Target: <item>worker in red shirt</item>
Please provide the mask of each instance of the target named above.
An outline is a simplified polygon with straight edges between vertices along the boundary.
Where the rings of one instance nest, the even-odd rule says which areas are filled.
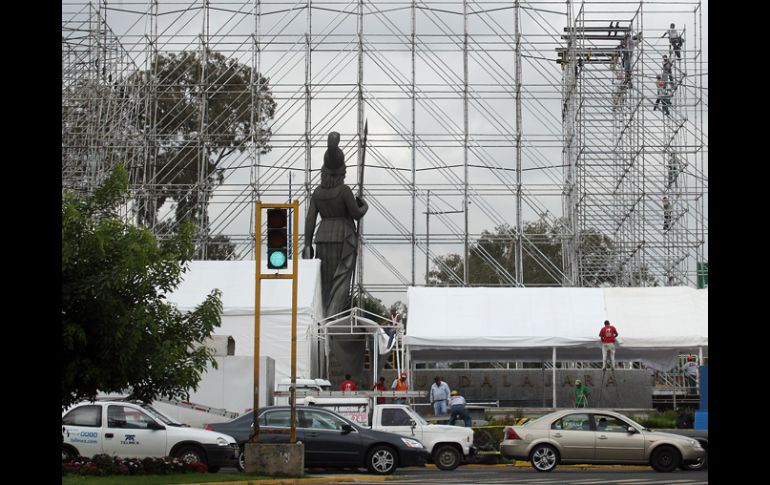
[[[372,388],[372,390],[386,391],[388,389],[385,383],[386,382],[385,377],[380,376],[378,381]],[[385,398],[383,397],[377,397],[377,404],[384,404],[385,402]]]
[[[354,391],[356,390],[356,386],[355,382],[351,380],[351,376],[350,374],[346,374],[345,376],[345,380],[341,382],[340,390],[345,391]]]
[[[612,326],[608,320],[605,320],[604,327],[600,330],[599,334],[602,344],[602,369],[606,369],[607,355],[609,353],[611,361],[611,369],[615,369],[615,344],[618,333],[614,326]]]

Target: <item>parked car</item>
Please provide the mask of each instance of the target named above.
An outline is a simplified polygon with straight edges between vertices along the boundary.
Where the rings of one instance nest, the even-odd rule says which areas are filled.
[[[296,423],[296,438],[305,444],[305,467],[341,468],[366,468],[372,473],[380,475],[392,474],[398,467],[417,466],[427,463],[429,456],[428,452],[420,441],[392,433],[373,430],[358,425],[334,412],[321,408],[310,406],[297,406]],[[279,429],[288,430],[290,426],[290,406],[274,406],[259,409],[259,417],[260,429],[260,442],[267,443],[288,442],[289,434],[270,432]],[[206,429],[222,432],[232,435],[241,446],[242,452],[251,434],[253,421],[253,412],[249,412],[228,423],[207,424]],[[244,466],[243,452],[240,455],[238,468],[243,470]]]
[[[683,469],[704,459],[706,453],[697,440],[668,433],[650,431],[627,417],[612,411],[601,409],[569,409],[551,413],[519,426],[507,426],[504,431],[504,438],[500,446],[501,455],[509,459],[529,460],[537,471],[548,472],[554,470],[559,463],[570,464],[648,464],[660,472],[670,472],[679,467]]]
[[[659,431],[688,437],[697,440],[706,453],[704,458],[695,463],[681,466],[679,468],[695,471],[704,470],[708,468],[708,430],[680,429],[662,429],[652,431]]]
[[[124,458],[137,458],[173,456],[189,462],[195,461],[207,464],[209,472],[215,473],[223,466],[236,466],[240,448],[233,438],[225,434],[186,426],[161,413],[148,404],[138,401],[99,401],[95,402],[81,402],[62,413],[62,462],[80,456],[90,457],[103,453]]]

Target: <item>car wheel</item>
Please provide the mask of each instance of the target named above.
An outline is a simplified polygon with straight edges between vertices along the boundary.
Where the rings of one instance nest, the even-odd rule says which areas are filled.
[[[652,468],[659,472],[673,472],[679,465],[681,460],[678,451],[672,447],[668,446],[661,446],[654,451],[649,462]]]
[[[375,447],[368,453],[366,463],[369,472],[380,475],[392,474],[398,466],[397,457],[393,449],[387,446],[382,445]]]
[[[557,450],[551,446],[542,444],[544,445],[537,445],[531,453],[530,458],[533,467],[540,472],[549,472],[555,469],[559,461],[559,456]]]
[[[62,446],[62,451],[61,449],[62,457],[62,462],[70,461],[75,459],[76,457],[77,459],[77,452],[76,452],[71,448],[67,446]]]
[[[433,458],[436,465],[440,470],[449,471],[456,469],[459,465],[461,459],[460,454],[456,448],[450,445],[445,445],[440,447],[434,452],[434,456]]]
[[[686,471],[699,471],[704,470],[708,468],[708,454],[707,452],[703,459],[699,460],[697,463],[684,465],[683,463],[679,465],[679,468]]]
[[[236,466],[239,471],[242,472],[245,470],[245,452],[243,448],[241,448],[240,451],[238,458],[237,464]]]
[[[204,453],[199,447],[191,445],[183,446],[176,450],[174,456],[187,463],[194,462],[198,462],[202,463],[207,464],[206,458]]]

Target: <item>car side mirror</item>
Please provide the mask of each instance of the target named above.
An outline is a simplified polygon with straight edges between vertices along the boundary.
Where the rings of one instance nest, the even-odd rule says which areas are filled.
[[[165,430],[166,428],[162,425],[159,424],[155,422],[149,422],[147,428],[153,430]]]
[[[632,426],[628,426],[627,430],[629,434],[634,434],[638,433],[638,430]]]
[[[347,434],[353,431],[353,427],[349,424],[342,424],[342,432],[343,434]]]
[[[409,421],[410,427],[414,429],[416,426],[416,421],[414,419],[410,419]]]

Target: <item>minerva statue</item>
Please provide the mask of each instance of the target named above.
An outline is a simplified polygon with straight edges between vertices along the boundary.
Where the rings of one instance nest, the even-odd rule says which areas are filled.
[[[346,172],[345,157],[339,146],[340,136],[338,132],[332,132],[328,135],[327,146],[321,171],[321,182],[311,197],[305,223],[305,247],[302,253],[303,259],[312,259],[314,255],[312,246],[318,213],[321,215],[321,222],[315,235],[316,250],[315,254],[321,262],[322,297],[325,317],[329,317],[347,309],[350,296],[352,275],[355,268],[358,248],[358,235],[354,221],[364,216],[368,210],[368,206],[362,198],[354,196],[353,191],[344,182]]]

